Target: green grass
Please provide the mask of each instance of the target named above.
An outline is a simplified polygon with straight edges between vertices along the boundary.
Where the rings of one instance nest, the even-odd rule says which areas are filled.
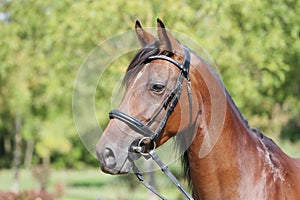
[[[56,199],[60,200],[125,200],[129,199],[136,200],[148,199],[149,192],[131,175],[117,176],[106,175],[97,169],[87,169],[85,170],[51,170],[50,179],[48,189],[49,192],[55,192],[55,188],[59,185],[63,188],[63,196]],[[165,175],[158,171],[156,176],[157,182],[157,188],[169,199],[182,199],[180,194],[172,183],[167,179]],[[33,178],[30,170],[21,170],[20,175],[20,190],[37,190],[39,186],[38,182]],[[10,191],[12,184],[12,170],[0,170],[0,191]]]

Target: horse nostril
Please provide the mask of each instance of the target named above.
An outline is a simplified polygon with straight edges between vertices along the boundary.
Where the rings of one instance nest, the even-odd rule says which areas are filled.
[[[116,161],[115,156],[113,152],[110,148],[105,148],[104,151],[104,158],[106,166],[110,168],[114,168],[116,165]]]

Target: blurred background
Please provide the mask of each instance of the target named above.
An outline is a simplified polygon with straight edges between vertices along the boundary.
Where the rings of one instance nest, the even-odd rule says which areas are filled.
[[[98,162],[83,146],[76,131],[72,116],[72,98],[73,86],[77,71],[87,55],[101,42],[114,35],[134,28],[135,19],[139,19],[145,27],[156,26],[156,17],[161,18],[168,28],[185,34],[200,44],[208,53],[217,65],[226,87],[244,116],[252,127],[256,127],[270,137],[291,157],[300,157],[300,17],[300,0],[278,0],[274,1],[246,0],[242,2],[229,0],[198,1],[194,0],[137,1],[113,0],[89,1],[67,0],[62,1],[40,0],[0,0],[0,199],[98,199],[146,199],[151,197],[132,175],[118,176],[108,176],[99,171]],[[156,172],[156,186],[171,199],[181,199],[180,195],[172,185],[160,172]],[[110,97],[109,86],[97,88],[96,107],[101,107]],[[131,59],[127,58],[119,64],[124,67],[109,71],[109,76],[119,79]],[[108,120],[107,113],[97,113],[102,127],[106,125]],[[169,167],[180,178],[181,170],[179,162]]]

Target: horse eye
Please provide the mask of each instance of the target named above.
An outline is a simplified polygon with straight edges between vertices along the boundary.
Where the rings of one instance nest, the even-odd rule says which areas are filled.
[[[150,86],[150,90],[156,93],[160,93],[164,90],[165,86],[161,84],[153,84]]]

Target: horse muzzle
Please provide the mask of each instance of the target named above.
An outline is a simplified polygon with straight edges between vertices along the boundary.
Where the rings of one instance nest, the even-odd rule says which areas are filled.
[[[133,136],[129,137],[117,137],[116,134],[117,132],[119,134],[123,128],[122,124],[116,125],[117,122],[113,119],[109,124],[107,128],[103,133],[103,134],[96,146],[96,153],[99,163],[101,170],[106,173],[114,175],[115,174],[120,174],[129,173],[132,168],[132,164],[129,158],[129,153],[128,149],[132,142],[135,138]]]
[[[130,172],[132,168],[132,164],[130,160],[128,158],[128,153],[126,156],[125,153],[116,153],[114,149],[109,147],[103,147],[100,142],[97,145],[97,155],[99,162],[101,170],[105,173],[112,174],[112,175],[119,174],[125,174]]]

